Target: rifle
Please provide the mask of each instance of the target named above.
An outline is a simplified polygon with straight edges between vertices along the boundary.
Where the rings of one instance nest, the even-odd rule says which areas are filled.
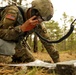
[[[70,29],[67,34],[60,38],[59,40],[53,41],[48,40],[40,35],[36,30],[37,26],[34,30],[34,32],[44,41],[48,43],[58,43],[64,40],[69,37],[72,33],[74,29],[74,25],[73,25],[76,20],[76,19],[71,23],[70,28]]]

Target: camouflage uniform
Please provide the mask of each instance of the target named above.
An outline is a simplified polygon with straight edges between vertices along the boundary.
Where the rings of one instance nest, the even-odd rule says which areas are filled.
[[[33,8],[38,10],[40,14],[45,21],[47,21],[52,18],[54,13],[53,6],[50,0],[33,0],[32,5]],[[55,49],[53,45],[44,41],[40,38],[41,41],[44,46],[52,59],[54,62],[59,62],[60,61],[59,58],[59,54],[57,50]],[[47,29],[44,24],[40,23],[42,24],[38,25],[38,28],[37,26],[36,30],[39,34],[45,38],[50,40],[50,36],[48,35],[50,35],[47,31]]]
[[[4,8],[6,9],[2,11],[1,15],[0,30],[0,38],[7,41],[15,42],[16,44],[15,51],[16,51],[12,58],[14,61],[26,62],[27,60],[27,62],[30,61],[34,61],[35,59],[30,51],[26,46],[27,45],[23,45],[21,39],[20,41],[20,36],[22,36],[23,38],[24,33],[20,30],[19,26],[23,24],[24,22],[23,23],[23,18],[21,14],[20,13],[19,9],[15,6],[11,6],[6,8]],[[59,60],[59,56],[58,51],[55,50],[53,45],[46,42],[40,39],[47,51],[53,60],[54,62],[58,62]],[[50,39],[49,35],[48,35],[46,27],[44,25],[40,24],[39,26],[38,24],[37,31],[45,38]],[[10,19],[8,15],[7,16],[7,17],[4,16],[9,13],[13,14],[14,14],[14,18],[12,18]],[[11,10],[9,10],[10,8],[13,9],[13,12],[11,13]],[[51,13],[51,18],[53,14],[54,13]],[[46,14],[46,11],[45,14],[47,15],[49,14]],[[44,0],[42,1],[47,1],[45,0]],[[53,9],[53,8],[51,5],[52,9]],[[28,9],[24,10],[27,11],[27,10]],[[43,16],[44,18],[44,13]],[[30,32],[32,32],[31,30]],[[2,56],[4,56],[3,54]]]
[[[31,53],[26,46],[22,45],[21,40],[18,39],[21,39],[20,36],[24,37],[21,35],[25,35],[24,34],[19,28],[20,25],[23,24],[23,19],[21,14],[20,13],[20,12],[16,6],[9,6],[5,8],[1,13],[0,29],[0,38],[4,40],[5,41],[7,41],[11,43],[14,42],[16,43],[16,47],[15,48],[16,52],[13,59],[14,61],[15,57],[16,57],[18,61],[22,61],[22,62],[26,60],[27,57],[28,60],[26,61],[34,61],[35,60]],[[6,58],[8,58],[10,59],[12,57],[8,55],[10,55],[7,49],[8,54],[7,55],[5,51],[4,54],[0,52],[0,54],[3,54],[1,55],[0,56],[0,57],[4,59],[6,61]],[[10,18],[10,16],[12,17],[14,18]],[[7,61],[9,62],[8,59]],[[11,59],[10,62],[12,61]],[[5,61],[0,61],[3,62]],[[7,57],[5,58],[3,57]]]

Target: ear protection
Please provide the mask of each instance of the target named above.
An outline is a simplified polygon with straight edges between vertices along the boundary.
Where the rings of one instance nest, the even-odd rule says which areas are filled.
[[[40,14],[37,9],[29,8],[27,12],[26,13],[26,19],[28,19],[32,17],[33,16],[40,16]],[[35,17],[35,19],[36,19],[36,18]]]
[[[33,9],[31,11],[31,16],[35,16],[33,15],[38,16],[40,15],[38,11],[39,10]]]

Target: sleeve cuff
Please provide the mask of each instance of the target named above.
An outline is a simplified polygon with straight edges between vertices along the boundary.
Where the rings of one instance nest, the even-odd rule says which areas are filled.
[[[21,26],[17,26],[16,28],[15,26],[15,30],[20,33],[24,33],[23,32],[20,27]]]

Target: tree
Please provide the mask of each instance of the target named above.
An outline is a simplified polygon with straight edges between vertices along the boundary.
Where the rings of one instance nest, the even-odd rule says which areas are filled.
[[[33,48],[34,52],[38,52],[38,47],[37,36],[38,35],[34,34],[34,50]]]
[[[60,28],[59,23],[53,20],[52,20],[48,22],[45,22],[47,28],[50,36],[50,40],[55,41],[61,38],[62,37],[61,33],[61,29]],[[56,49],[60,50],[60,43],[55,43],[57,44],[54,44],[56,48]]]
[[[58,40],[56,39],[60,38],[61,33],[60,35],[61,31],[61,30],[59,26],[58,22],[56,22],[53,20],[49,21],[51,22],[45,22],[45,24],[50,35],[50,39],[53,40]]]
[[[75,38],[76,33],[76,29],[75,27],[73,32],[69,37],[67,41],[68,41],[68,45],[67,45],[69,50],[71,50],[75,49],[75,46],[74,46],[76,43],[76,36]],[[70,19],[67,21],[71,24],[73,22],[74,18],[73,16],[70,16]],[[76,24],[75,22],[73,25]]]
[[[62,34],[64,37],[65,33],[67,33],[66,29],[67,31],[67,26],[66,25],[68,21],[67,20],[68,16],[65,12],[61,15],[63,16],[61,20],[63,21],[62,31],[63,33]],[[61,43],[64,43],[62,45],[62,49],[65,50],[66,50],[66,40],[65,40]]]
[[[11,0],[13,1],[20,5],[21,5],[22,1],[23,0]]]

